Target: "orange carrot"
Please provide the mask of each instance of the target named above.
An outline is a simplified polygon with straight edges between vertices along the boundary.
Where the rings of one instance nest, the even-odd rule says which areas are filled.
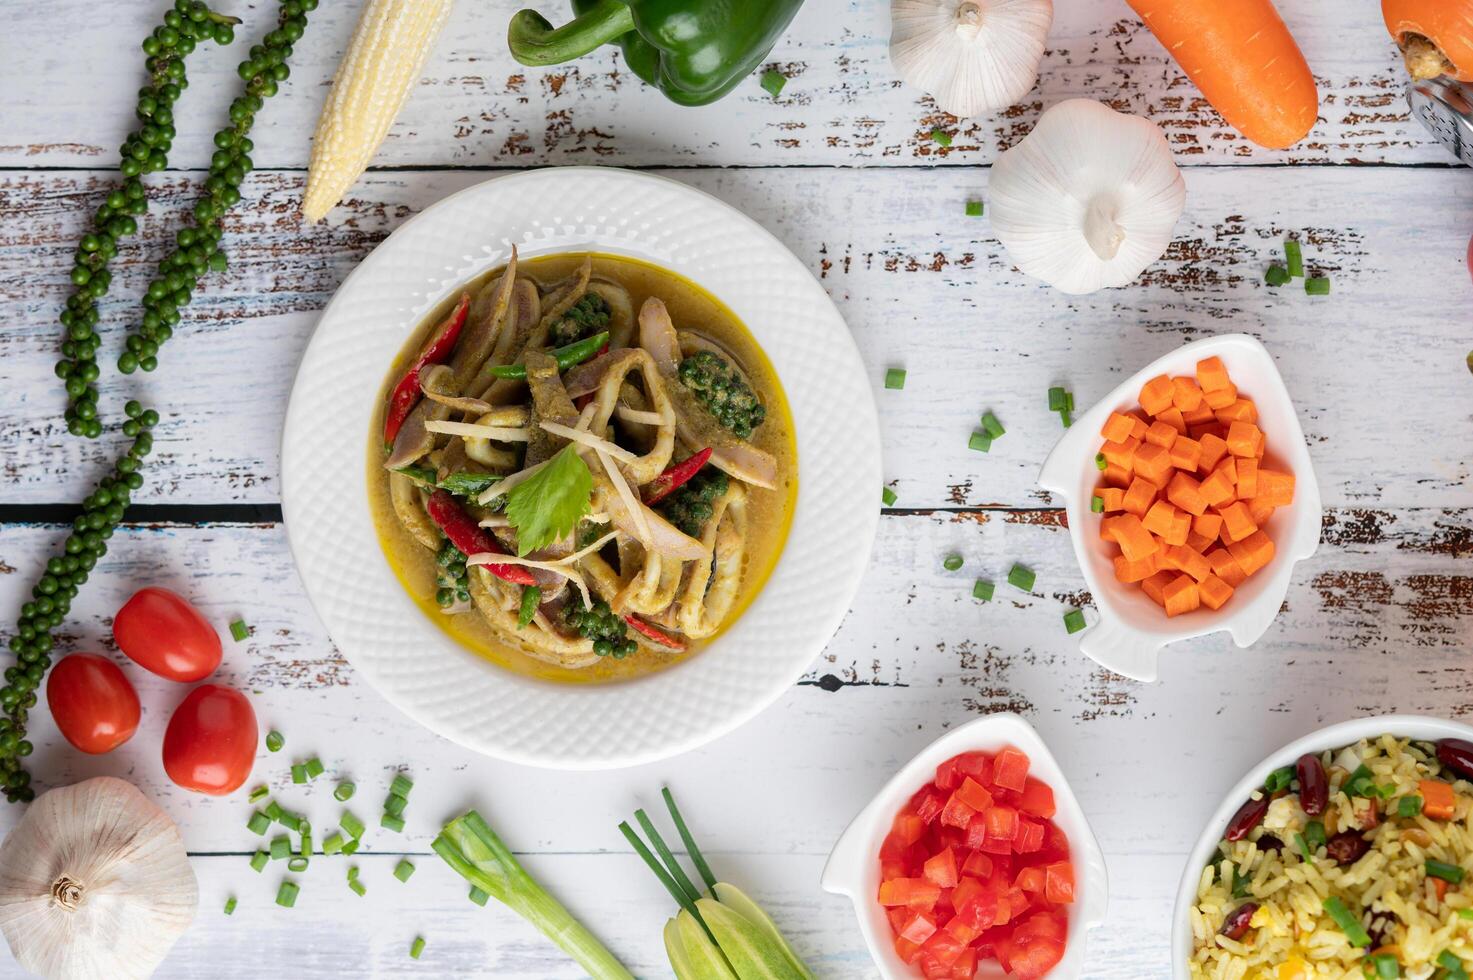
[[[1402,49],[1408,69],[1414,78],[1428,78],[1443,74],[1452,74],[1460,81],[1473,82],[1473,0],[1382,0],[1383,17],[1389,32]]]
[[[1159,413],[1156,417],[1158,421],[1164,422],[1181,434],[1187,434],[1187,425],[1182,411],[1173,405]]]
[[[1151,379],[1142,387],[1139,397],[1139,402],[1143,410],[1149,415],[1154,416],[1172,406],[1173,383],[1168,375],[1161,375]]]
[[[1149,426],[1145,441],[1169,450],[1178,436],[1177,430],[1166,422],[1157,419]]]
[[[1203,397],[1201,389],[1197,381],[1189,376],[1178,376],[1173,379],[1173,405],[1185,413],[1195,411],[1201,406]]]
[[[1103,510],[1108,513],[1123,510],[1125,492],[1119,488],[1109,487],[1104,487],[1096,490],[1095,495],[1101,498]]]
[[[1144,559],[1133,562],[1121,555],[1114,557],[1115,573],[1117,580],[1123,583],[1132,584],[1140,582],[1155,574],[1160,570],[1158,554],[1153,552]]]
[[[1201,472],[1210,473],[1227,453],[1228,449],[1225,440],[1215,433],[1208,433],[1200,437],[1199,442],[1201,446],[1201,458],[1199,462],[1199,468]]]
[[[1176,506],[1196,517],[1205,513],[1208,505],[1201,493],[1199,482],[1185,472],[1177,471],[1167,486],[1166,495],[1168,500]]]
[[[1201,389],[1205,392],[1223,390],[1232,386],[1226,369],[1219,356],[1213,356],[1198,361],[1196,367],[1196,377]]]
[[[1169,571],[1160,571],[1141,582],[1141,588],[1151,599],[1159,605],[1165,606],[1164,590],[1179,576]]]
[[[1455,807],[1455,795],[1452,787],[1449,783],[1438,780],[1420,780],[1419,785],[1419,792],[1423,800],[1423,813],[1431,819],[1449,820],[1453,818]]]
[[[1275,551],[1274,542],[1261,530],[1257,530],[1246,537],[1227,546],[1229,553],[1246,575],[1251,576],[1264,567],[1271,561]]]
[[[1163,603],[1168,617],[1172,617],[1196,610],[1200,604],[1200,594],[1196,583],[1189,575],[1181,574],[1162,589]]]
[[[1226,407],[1237,400],[1237,388],[1230,383],[1226,388],[1220,389],[1204,390],[1204,403],[1215,411]]]
[[[1159,487],[1164,487],[1169,480],[1171,472],[1173,469],[1168,450],[1151,443],[1142,444],[1136,451],[1133,460],[1135,472]]]
[[[1246,580],[1247,575],[1228,551],[1223,547],[1210,552],[1206,556],[1216,575],[1231,586],[1236,587]]]
[[[1202,448],[1200,443],[1194,439],[1186,436],[1179,436],[1172,444],[1169,450],[1170,458],[1173,466],[1188,473],[1192,473],[1196,471],[1200,462]]]
[[[1124,443],[1132,434],[1133,428],[1136,420],[1121,413],[1112,413],[1107,420],[1101,431],[1102,438],[1110,442]]]
[[[1199,553],[1184,546],[1174,546],[1166,552],[1165,558],[1177,568],[1190,576],[1199,583],[1212,574],[1212,567],[1205,557]]]
[[[1219,609],[1230,599],[1234,591],[1233,587],[1227,584],[1224,580],[1213,574],[1209,575],[1199,582],[1198,586],[1201,603],[1211,609]]]
[[[1279,150],[1293,145],[1306,135],[1317,120],[1318,100],[1315,82],[1299,48],[1270,0],[1129,0],[1134,9],[1176,61],[1228,123],[1254,143]]]
[[[1247,507],[1239,500],[1216,510],[1223,519],[1223,536],[1231,541],[1241,541],[1257,530],[1257,526],[1253,522]]]
[[[1124,495],[1122,510],[1143,518],[1156,498],[1157,492],[1156,486],[1149,481],[1141,477],[1136,477]]]
[[[1150,508],[1142,522],[1145,529],[1153,533],[1165,537],[1170,530],[1175,519],[1176,509],[1173,505],[1164,500],[1157,500]]]

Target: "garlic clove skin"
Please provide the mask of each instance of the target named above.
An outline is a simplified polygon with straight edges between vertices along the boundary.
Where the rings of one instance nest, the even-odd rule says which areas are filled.
[[[150,976],[192,921],[198,904],[198,886],[181,837],[170,818],[131,784],[112,777],[98,777],[40,795],[0,846],[0,927],[19,966],[42,977],[69,980],[139,980]]]
[[[1016,103],[1034,86],[1053,14],[1052,0],[892,0],[891,61],[901,79],[933,96],[941,110],[961,118],[1001,109]]]
[[[988,194],[992,228],[1019,269],[1071,295],[1127,285],[1165,252],[1185,202],[1185,184],[1160,128],[1146,120],[1117,112],[1094,100],[1071,99],[1049,108],[1024,140],[1000,155],[992,169]]]

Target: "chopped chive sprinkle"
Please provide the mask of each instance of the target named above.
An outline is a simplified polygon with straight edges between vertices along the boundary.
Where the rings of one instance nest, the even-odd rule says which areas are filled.
[[[308,857],[298,856],[293,856],[288,861],[288,869],[293,872],[301,872],[307,870],[310,863]]]
[[[293,764],[291,767],[291,776],[293,784],[305,784],[308,780],[306,766],[303,764]]]
[[[969,200],[966,204],[965,214],[970,217],[981,217],[984,213],[984,202],[977,200]]]
[[[361,897],[366,894],[366,888],[360,880],[355,878],[348,881],[349,888],[357,895]]]
[[[335,799],[341,802],[345,802],[353,796],[356,788],[354,783],[350,781],[345,781],[338,784],[335,789],[333,794]]]
[[[1295,776],[1295,768],[1291,766],[1286,766],[1275,770],[1265,779],[1264,788],[1265,793],[1271,795],[1289,788]]]
[[[1010,570],[1008,576],[1008,583],[1025,592],[1031,592],[1037,578],[1033,571],[1021,565],[1015,563]]]
[[[1436,962],[1445,969],[1450,970],[1458,970],[1462,969],[1462,962],[1457,955],[1448,950],[1444,950],[1436,957]]]
[[[1304,863],[1312,865],[1315,863],[1312,851],[1303,833],[1296,832],[1292,837]]]
[[[381,817],[380,826],[396,832],[402,832],[406,823],[402,818],[386,812]]]
[[[1456,911],[1460,918],[1467,920],[1473,920],[1473,908],[1461,908]]]
[[[229,624],[229,628],[233,639],[237,642],[241,642],[247,639],[250,635],[250,627],[242,620],[237,619]]]
[[[362,837],[366,825],[349,810],[345,809],[343,812],[339,822],[343,830],[347,831],[350,837],[357,839]]]
[[[979,430],[973,432],[970,437],[968,443],[968,448],[975,451],[985,452],[989,452],[992,442],[991,437],[984,431]]]
[[[1453,884],[1460,884],[1466,874],[1465,869],[1457,865],[1435,860],[1430,858],[1425,860],[1425,873],[1429,876],[1439,878]]]
[[[426,943],[425,939],[421,936],[416,936],[411,945],[409,955],[414,959],[419,959],[425,947]]]
[[[324,773],[325,769],[319,758],[313,757],[307,761],[305,765],[306,773],[309,779],[314,779]]]
[[[334,832],[325,839],[322,844],[322,850],[325,855],[334,855],[341,852],[346,841],[340,833]]]
[[[279,820],[285,811],[283,809],[277,801],[273,800],[268,803],[264,813],[273,820]]]
[[[785,86],[787,79],[782,73],[776,70],[767,70],[761,77],[760,86],[774,98],[779,96]]]
[[[1059,413],[1062,426],[1066,429],[1072,427],[1072,408],[1066,408]]]
[[[229,896],[224,905],[224,915],[232,915],[237,906],[237,899],[233,896]]]
[[[1373,967],[1375,977],[1379,980],[1395,980],[1401,976],[1399,962],[1394,954],[1375,954],[1368,957],[1367,963]]]
[[[269,790],[267,786],[263,784],[252,789],[248,797],[248,802],[255,803],[265,798],[269,795]]]
[[[904,369],[895,368],[891,368],[886,371],[884,379],[884,385],[886,389],[895,390],[900,390],[904,388],[906,383],[907,373]]]
[[[1104,503],[1103,498],[1097,495],[1093,495],[1091,498],[1091,511],[1094,513],[1104,513]]]
[[[1065,401],[1064,410],[1071,413],[1075,407],[1072,391],[1065,391]]]
[[[301,819],[298,815],[286,810],[282,809],[276,821],[292,832],[300,832],[302,828],[302,824]]]
[[[284,736],[277,731],[273,730],[268,732],[265,739],[265,743],[268,750],[272,752],[276,752],[283,748],[285,743]]]
[[[1083,630],[1086,626],[1085,618],[1083,612],[1078,609],[1072,609],[1064,614],[1063,620],[1068,634],[1073,634]]]
[[[309,857],[312,853],[312,838],[310,833],[304,829],[300,839],[298,854],[302,857]]]
[[[490,894],[475,886],[471,886],[468,895],[469,900],[481,907],[486,907]]]
[[[259,873],[263,871],[270,859],[270,855],[265,851],[258,850],[253,855],[250,862],[252,869]]]
[[[1103,453],[1097,453],[1095,460],[1095,464],[1098,470],[1102,472],[1108,468],[1108,461]]]
[[[356,853],[360,846],[361,840],[357,838],[353,838],[343,845],[341,852],[344,856],[350,856]]]
[[[1006,430],[991,411],[983,413],[981,420],[981,424],[991,439],[996,439],[1004,435]]]
[[[1337,896],[1331,896],[1323,900],[1322,905],[1353,946],[1365,947],[1370,945],[1370,936],[1360,922],[1359,916],[1351,913],[1342,899]]]
[[[414,785],[412,779],[401,773],[395,775],[391,783],[390,790],[391,794],[407,799]]]
[[[1292,277],[1304,277],[1301,242],[1291,239],[1286,239],[1283,244],[1288,274]]]
[[[943,562],[943,567],[948,571],[955,571],[961,568],[965,562],[961,555],[952,553],[946,556]]]
[[[271,819],[264,813],[260,811],[253,811],[248,821],[247,826],[248,830],[259,836],[264,836],[270,828],[272,824]]]
[[[1305,292],[1309,295],[1329,295],[1331,285],[1329,277],[1313,277],[1305,279]]]
[[[1282,266],[1276,265],[1270,265],[1265,273],[1265,281],[1268,285],[1276,287],[1284,285],[1291,281],[1291,276]]]
[[[995,590],[995,586],[993,582],[987,580],[977,579],[972,590],[973,597],[985,602],[992,600]]]
[[[287,859],[291,854],[291,843],[288,835],[278,835],[271,840],[270,847],[270,853],[273,860]]]
[[[1413,817],[1421,813],[1423,806],[1423,801],[1421,797],[1417,795],[1410,795],[1399,798],[1397,811],[1399,817],[1408,818]]]
[[[385,800],[383,808],[384,812],[397,817],[402,815],[407,804],[407,800],[403,797],[391,793]]]
[[[1316,851],[1327,843],[1327,837],[1325,827],[1322,821],[1315,820],[1309,822],[1306,826],[1304,832],[1305,839],[1311,851]]]
[[[360,870],[357,865],[350,865],[347,870],[346,877],[350,880],[356,879],[359,876]]]
[[[288,908],[294,907],[299,891],[299,886],[291,881],[284,881],[280,884],[275,901],[277,905]]]
[[[895,504],[898,498],[897,494],[890,487],[882,487],[882,504],[887,507]]]
[[[1060,387],[1050,387],[1048,390],[1048,407],[1050,411],[1057,412],[1065,410],[1066,406],[1066,393],[1064,388]]]
[[[929,135],[933,141],[943,147],[948,147],[952,145],[952,139],[951,135],[941,128],[934,128]]]
[[[415,867],[413,863],[406,859],[401,859],[397,864],[393,873],[396,878],[402,882],[407,882],[415,871]]]

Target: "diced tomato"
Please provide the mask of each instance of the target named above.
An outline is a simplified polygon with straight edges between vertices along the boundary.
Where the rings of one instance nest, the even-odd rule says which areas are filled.
[[[1045,890],[1045,873],[1043,868],[1034,866],[1025,868],[1018,872],[1014,884],[1025,892],[1040,893]]]
[[[928,788],[921,793],[919,800],[913,801],[916,815],[925,823],[929,825],[940,815],[945,804],[945,796]]]
[[[954,798],[959,799],[974,810],[983,811],[994,805],[993,796],[979,783],[968,775],[954,794]]]
[[[955,849],[951,847],[946,847],[925,862],[923,874],[926,879],[944,889],[956,887],[959,874]]]
[[[921,947],[917,944],[908,941],[897,936],[895,943],[896,954],[902,961],[908,965],[913,964],[920,953]]]
[[[940,823],[945,826],[950,826],[965,830],[970,822],[976,810],[954,793],[947,802],[940,816]]]
[[[1056,810],[1053,791],[1050,786],[1036,778],[1028,777],[1019,801],[1019,809],[1031,815],[1047,819],[1055,816]]]
[[[985,878],[990,877],[993,872],[993,858],[980,851],[973,851],[966,859],[961,867],[962,874]]]
[[[1045,827],[1040,823],[1025,819],[1020,819],[1014,842],[1014,849],[1021,854],[1038,852],[1042,847],[1045,834]]]
[[[1046,877],[1045,897],[1050,903],[1057,904],[1073,903],[1075,894],[1074,871],[1071,863],[1066,861],[1050,864],[1044,869]]]
[[[880,886],[878,896],[879,904],[886,906],[905,906],[917,909],[930,909],[940,896],[940,887],[922,878],[900,878],[883,881]]]
[[[1030,761],[1026,754],[1012,747],[1006,747],[996,754],[993,765],[992,784],[1021,793],[1025,788]]]
[[[1063,959],[1064,943],[1047,940],[1041,940],[1036,942],[1015,948],[1009,957],[1007,965],[1009,972],[1020,980],[1035,980],[1044,976]]]
[[[937,925],[935,919],[924,912],[914,912],[899,933],[899,937],[908,941],[919,944],[924,944],[937,930]]]
[[[892,826],[891,835],[907,846],[921,839],[925,832],[925,822],[913,812],[905,811],[897,815]]]
[[[952,967],[951,976],[952,980],[973,980],[977,966],[977,951],[972,948],[966,948]]]
[[[959,770],[959,757],[954,757],[944,762],[937,767],[935,783],[938,788],[945,792],[952,792],[960,785],[961,777]]]
[[[992,758],[987,752],[973,752],[963,753],[956,758],[958,772],[965,777],[970,777],[980,784],[985,786],[991,781]]]

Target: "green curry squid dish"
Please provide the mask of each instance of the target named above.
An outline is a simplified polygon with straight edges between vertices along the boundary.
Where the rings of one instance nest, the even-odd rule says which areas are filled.
[[[770,364],[740,322],[716,300],[676,274],[631,259],[599,255],[553,255],[519,263],[514,249],[508,264],[469,286],[417,332],[386,380],[373,430],[370,455],[371,504],[386,555],[414,599],[459,641],[508,666],[543,676],[599,680],[645,673],[677,660],[727,627],[761,586],[782,549],[796,488],[795,454],[786,402]]]

